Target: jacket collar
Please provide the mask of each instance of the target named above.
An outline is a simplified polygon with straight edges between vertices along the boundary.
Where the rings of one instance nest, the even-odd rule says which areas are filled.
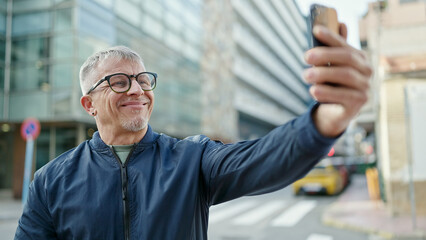
[[[159,136],[159,134],[153,131],[150,125],[148,123],[148,128],[146,133],[139,143],[138,142],[134,151],[140,151],[147,147],[151,146],[157,139]],[[109,151],[110,147],[106,144],[104,142],[101,138],[98,131],[97,131],[93,134],[92,138],[89,142],[89,143],[93,149],[100,151]]]

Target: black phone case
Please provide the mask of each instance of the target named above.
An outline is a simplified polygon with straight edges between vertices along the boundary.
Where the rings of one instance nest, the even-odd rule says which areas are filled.
[[[310,25],[310,31],[312,42],[312,47],[324,46],[328,46],[324,44],[315,37],[312,32],[314,26],[315,20],[315,19],[321,12],[321,10],[323,10],[327,9],[327,7],[319,4],[312,4],[310,7],[310,17],[309,21]]]

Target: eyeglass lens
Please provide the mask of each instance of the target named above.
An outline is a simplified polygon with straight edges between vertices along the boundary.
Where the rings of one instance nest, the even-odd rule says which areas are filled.
[[[127,75],[121,74],[116,74],[118,75],[111,76],[109,80],[110,85],[112,89],[116,92],[124,92],[129,90],[130,88],[131,81]],[[138,75],[136,80],[139,84],[142,89],[145,90],[152,90],[155,86],[155,79],[154,75],[148,73],[144,73]]]

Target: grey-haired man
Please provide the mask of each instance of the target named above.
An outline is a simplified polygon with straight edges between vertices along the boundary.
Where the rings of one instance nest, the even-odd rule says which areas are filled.
[[[92,139],[61,155],[37,171],[30,187],[29,196],[14,239],[192,239],[196,240],[207,239],[209,206],[247,195],[260,194],[280,189],[305,175],[327,152],[365,102],[371,69],[366,63],[364,54],[345,44],[346,27],[341,25],[342,38],[321,27],[315,27],[314,34],[330,48],[314,48],[307,52],[305,58],[308,63],[317,66],[305,71],[305,79],[312,84],[310,91],[314,99],[328,104],[317,104],[303,115],[279,127],[260,139],[225,145],[200,135],[180,140],[154,132],[148,124],[154,105],[154,89],[157,82],[157,75],[147,71],[139,55],[127,47],[114,47],[94,54],[83,65],[80,72],[81,87],[83,92],[81,103],[85,110],[94,117],[99,131],[95,133]]]

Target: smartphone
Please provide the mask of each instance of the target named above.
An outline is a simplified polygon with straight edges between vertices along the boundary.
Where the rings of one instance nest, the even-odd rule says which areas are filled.
[[[325,26],[329,29],[337,34],[339,34],[339,24],[337,15],[337,11],[333,8],[328,7],[318,4],[312,4],[310,8],[310,21],[311,31],[312,45],[313,47],[322,46],[327,46],[324,44],[316,38],[315,37],[312,32],[314,26],[318,25],[317,24]]]

